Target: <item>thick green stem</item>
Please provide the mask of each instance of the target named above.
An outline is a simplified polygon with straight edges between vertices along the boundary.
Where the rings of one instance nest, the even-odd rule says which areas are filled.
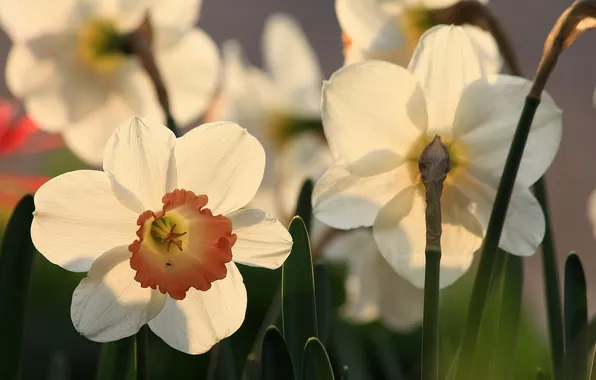
[[[547,308],[548,326],[553,367],[554,380],[563,380],[565,375],[564,346],[564,336],[561,297],[559,285],[559,278],[557,260],[557,256],[552,235],[546,186],[543,177],[534,184],[534,192],[536,197],[542,208],[545,218],[546,226],[545,235],[542,244],[542,266]]]
[[[471,375],[473,359],[481,322],[490,288],[492,270],[498,255],[506,254],[497,249],[499,244],[509,204],[526,143],[535,113],[540,103],[539,99],[527,96],[505,165],[502,177],[499,184],[488,226],[481,257],[472,293],[466,326],[460,350],[460,359],[456,368],[455,379],[470,379]]]
[[[427,250],[425,253],[426,258],[425,269],[425,278],[424,297],[422,351],[422,380],[437,380],[438,376],[439,326],[438,322],[439,306],[439,290],[440,268],[441,253],[437,251]]]

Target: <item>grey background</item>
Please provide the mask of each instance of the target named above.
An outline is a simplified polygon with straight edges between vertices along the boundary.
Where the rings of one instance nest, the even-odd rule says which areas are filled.
[[[596,277],[595,240],[587,218],[586,203],[588,196],[596,186],[595,156],[593,149],[596,144],[596,114],[592,104],[592,96],[596,82],[596,33],[581,37],[572,48],[565,53],[550,80],[547,88],[564,113],[564,130],[563,139],[558,155],[547,176],[556,242],[562,268],[565,255],[572,250],[577,251],[584,262],[590,287],[589,293],[593,301],[595,297]],[[318,55],[326,77],[342,65],[340,32],[335,15],[333,0],[204,0],[199,25],[207,31],[218,44],[232,37],[241,42],[251,63],[261,64],[260,43],[263,24],[267,16],[274,12],[286,12],[297,18]],[[545,37],[560,14],[573,1],[555,0],[493,0],[489,6],[501,20],[512,39],[526,74],[533,76],[540,58]],[[527,284],[531,292],[527,293],[529,301],[541,302],[541,287],[539,255],[528,259],[528,273]],[[0,61],[3,66],[10,43],[5,36],[0,36]],[[0,83],[0,96],[10,96],[4,84]],[[591,302],[590,310],[595,311],[595,302]]]

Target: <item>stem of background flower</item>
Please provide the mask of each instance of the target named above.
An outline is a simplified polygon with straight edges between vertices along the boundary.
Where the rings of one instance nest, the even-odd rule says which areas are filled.
[[[147,325],[143,325],[139,331],[136,335],[136,353],[137,375],[137,380],[150,380],[149,359],[149,330]]]
[[[470,379],[472,366],[468,364],[473,362],[475,348],[482,318],[485,308],[491,282],[491,275],[497,256],[505,254],[497,249],[501,236],[508,207],[510,201],[521,160],[534,116],[540,102],[538,98],[527,97],[512,143],[504,168],[503,175],[500,181],[488,225],[482,253],[472,292],[468,314],[466,327],[460,348],[459,359],[455,374],[455,379]]]
[[[534,192],[536,197],[542,208],[545,218],[546,225],[545,234],[542,244],[542,261],[543,277],[545,288],[549,333],[554,375],[554,379],[564,379],[565,370],[564,351],[564,340],[563,319],[557,260],[557,256],[551,231],[551,227],[546,186],[543,178],[540,178],[534,186]]]
[[[173,116],[171,111],[168,92],[165,85],[155,59],[151,45],[153,32],[151,23],[148,15],[139,28],[138,28],[128,36],[128,46],[130,50],[139,60],[145,71],[151,80],[155,90],[156,95],[165,115],[167,127],[174,133],[176,137],[179,137],[178,127]]]
[[[439,305],[439,289],[440,267],[441,251],[426,250],[425,255],[426,259],[425,266],[424,305],[423,313],[422,370],[421,380],[425,380],[438,379],[438,373],[439,327],[438,323]]]

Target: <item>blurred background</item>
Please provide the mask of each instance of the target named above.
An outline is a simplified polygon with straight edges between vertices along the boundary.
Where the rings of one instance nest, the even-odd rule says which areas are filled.
[[[587,198],[596,187],[595,148],[596,140],[596,114],[592,102],[596,78],[596,61],[595,36],[589,34],[580,39],[560,60],[547,88],[564,114],[564,133],[559,153],[547,175],[547,182],[560,269],[569,250],[578,252],[584,264],[588,283],[590,315],[595,311],[596,268],[595,241],[592,227],[587,216]],[[265,18],[275,12],[286,12],[298,20],[317,54],[326,77],[340,67],[343,61],[340,30],[336,19],[333,0],[204,0],[199,24],[219,45],[230,38],[239,40],[252,64],[261,65],[261,37]],[[69,274],[38,256],[36,263],[36,276],[33,284],[27,335],[27,356],[23,378],[30,379],[47,378],[45,374],[49,366],[67,365],[73,379],[93,378],[99,346],[78,336],[72,327],[69,316],[70,295],[80,276]],[[533,76],[541,55],[545,38],[561,12],[571,4],[572,0],[492,0],[490,7],[502,22],[513,42],[526,75]],[[45,174],[51,176],[68,170],[86,167],[69,153],[62,150],[44,155],[20,156],[7,159],[0,158],[0,173]],[[249,293],[260,300],[249,304],[247,322],[234,339],[249,342],[238,347],[245,357],[256,329],[273,293],[271,284],[278,280],[279,273],[271,272],[250,277],[250,271],[243,267]],[[526,259],[526,306],[535,313],[528,316],[539,337],[545,322],[540,255]],[[168,362],[168,368],[155,368],[156,378],[174,373],[177,362],[185,370],[173,378],[202,378],[208,361],[208,354],[201,358],[183,357],[156,341],[153,347],[162,358],[171,357],[178,361]],[[376,344],[390,344],[399,352],[397,341],[387,340],[381,327],[375,325],[367,336]],[[10,42],[6,35],[0,33],[0,64],[4,67]],[[3,81],[0,85],[0,98],[12,98]],[[379,357],[378,373],[372,372],[372,378],[383,378],[383,364]],[[545,353],[535,347],[538,365]],[[404,360],[405,366],[415,368],[415,363]],[[419,352],[414,343],[410,357]],[[349,334],[360,334],[361,330],[355,329]],[[49,291],[62,296],[47,296]],[[188,372],[188,368],[195,368],[197,372]],[[334,303],[341,303],[341,295]],[[407,358],[408,352],[399,355]]]

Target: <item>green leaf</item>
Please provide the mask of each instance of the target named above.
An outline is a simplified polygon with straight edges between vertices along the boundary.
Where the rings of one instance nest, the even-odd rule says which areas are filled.
[[[398,355],[387,331],[379,326],[374,326],[370,334],[373,345],[374,353],[380,364],[380,366],[385,378],[393,380],[404,380],[406,379],[401,368]]]
[[[513,378],[514,363],[515,363],[518,334],[518,330],[520,322],[524,276],[523,275],[523,258],[515,255],[508,255],[506,259],[504,275],[501,281],[501,292],[500,309],[498,321],[498,327],[495,339],[495,348],[489,375],[494,379],[506,379]]]
[[[235,367],[233,351],[232,350],[229,339],[224,339],[215,345],[210,351],[210,361],[208,371],[207,380],[236,380],[237,378]]]
[[[67,354],[63,351],[59,351],[52,354],[50,360],[50,364],[48,372],[48,380],[68,380],[71,378],[70,373],[70,365]]]
[[[312,223],[312,196],[314,185],[312,180],[308,179],[303,184],[298,198],[297,203],[295,214],[296,215],[301,217],[306,227],[307,231],[311,231]]]
[[[586,284],[584,272],[579,256],[572,252],[568,257],[565,266],[564,289],[564,309],[566,360],[565,368],[567,373],[567,379],[585,379],[588,371],[587,364],[588,343],[586,334],[588,321],[587,310],[587,301]]]
[[[313,337],[308,340],[304,349],[304,354],[302,366],[302,380],[334,380],[333,370],[327,353],[322,343],[317,338]]]
[[[325,267],[318,263],[314,268],[315,289],[318,333],[319,338],[323,344],[327,344],[329,336],[331,308],[331,292],[329,276]]]
[[[274,326],[270,326],[266,332],[263,341],[261,359],[261,368],[262,380],[277,380],[281,379],[294,380],[294,370],[288,347],[280,331]]]
[[[150,375],[149,334],[149,329],[147,325],[143,325],[140,329],[135,336],[136,338],[136,350],[137,380],[150,380]]]
[[[101,352],[96,377],[97,380],[132,380],[136,379],[135,357],[135,337],[131,336],[117,341],[102,344]]]
[[[371,380],[375,379],[371,370],[371,364],[366,355],[363,342],[359,338],[357,333],[352,326],[341,320],[334,318],[333,323],[333,328],[331,331],[331,344],[330,351],[335,362],[339,365],[348,365],[351,379],[365,380]]]
[[[304,347],[308,339],[312,337],[318,337],[316,305],[312,260],[308,235],[306,227],[299,216],[293,218],[290,224],[289,231],[293,238],[293,245],[292,250],[282,267],[282,310],[283,334],[293,362],[298,364],[295,369],[295,378],[300,378],[300,369]]]
[[[0,313],[0,357],[0,379],[7,380],[19,379],[21,369],[26,309],[33,264],[36,252],[32,243],[30,232],[34,209],[33,195],[25,195],[17,205],[7,227],[2,245],[0,260],[0,309],[4,312]]]
[[[481,255],[470,301],[466,325],[458,355],[462,357],[455,369],[455,378],[465,380],[472,378],[473,366],[467,365],[469,360],[473,361],[476,350],[477,341],[483,316],[489,295],[491,273],[498,258],[502,253],[497,251],[505,221],[510,200],[533,119],[540,103],[539,99],[527,97],[519,120],[504,167],[503,174],[500,180],[488,224]]]

